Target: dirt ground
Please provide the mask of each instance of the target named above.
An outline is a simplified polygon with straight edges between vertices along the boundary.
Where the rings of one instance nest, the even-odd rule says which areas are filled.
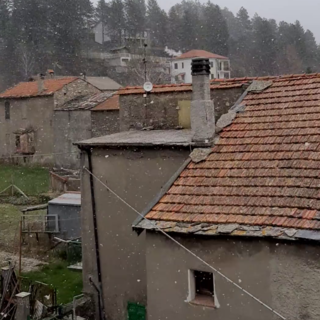
[[[47,263],[33,258],[30,258],[22,257],[22,271],[25,272],[35,271],[42,267],[43,265]],[[17,266],[16,267],[16,270],[18,270],[19,262],[19,257],[16,255],[4,251],[0,251],[0,267],[2,268],[8,266],[10,261],[13,265]]]

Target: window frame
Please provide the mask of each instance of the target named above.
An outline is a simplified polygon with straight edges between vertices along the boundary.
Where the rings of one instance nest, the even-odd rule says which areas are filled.
[[[184,62],[181,63],[182,69],[184,69]]]
[[[216,309],[221,307],[220,306],[217,298],[215,282],[215,277],[213,273],[211,272],[199,270],[192,269],[188,269],[188,294],[186,302],[197,306]],[[211,295],[205,295],[197,294],[196,290],[197,284],[196,286],[196,281],[195,272],[200,272],[207,273],[212,275],[213,287],[213,291],[212,300],[210,296]]]
[[[174,63],[174,69],[177,70],[178,68],[178,63]]]

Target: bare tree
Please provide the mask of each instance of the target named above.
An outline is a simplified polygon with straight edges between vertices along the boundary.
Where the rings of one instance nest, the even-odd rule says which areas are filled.
[[[18,51],[19,59],[21,67],[21,71],[26,81],[31,76],[34,74],[35,62],[34,56],[32,53],[32,52],[27,46],[21,45]]]

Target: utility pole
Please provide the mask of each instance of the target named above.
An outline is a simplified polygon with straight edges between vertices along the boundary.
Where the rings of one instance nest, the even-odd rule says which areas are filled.
[[[20,219],[19,228],[19,277],[21,277],[22,269],[22,218]]]
[[[143,59],[144,67],[144,82],[148,81],[147,80],[147,64],[146,53],[147,43],[144,43],[144,55]]]

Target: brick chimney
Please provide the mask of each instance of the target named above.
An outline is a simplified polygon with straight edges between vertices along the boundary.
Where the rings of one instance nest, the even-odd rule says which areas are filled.
[[[210,96],[210,64],[209,59],[203,58],[197,58],[192,60],[192,81],[193,95],[191,105],[191,127],[193,135],[192,140],[199,143],[209,143],[213,140],[215,132],[215,125],[214,106]]]

